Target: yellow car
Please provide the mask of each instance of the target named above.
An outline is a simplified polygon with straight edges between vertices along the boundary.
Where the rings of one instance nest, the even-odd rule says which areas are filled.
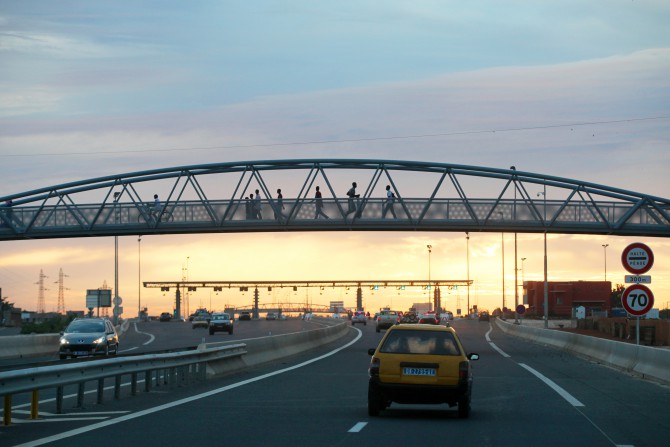
[[[372,357],[369,368],[368,409],[369,416],[377,416],[394,402],[405,404],[437,404],[446,403],[451,407],[458,405],[458,415],[462,418],[469,417],[472,385],[472,374],[470,362],[478,359],[479,355],[475,353],[466,354],[461,342],[453,328],[440,325],[410,324],[401,324],[390,327],[376,349],[369,349],[369,353]]]

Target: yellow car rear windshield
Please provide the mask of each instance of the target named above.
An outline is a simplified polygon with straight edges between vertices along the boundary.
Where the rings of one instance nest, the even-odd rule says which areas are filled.
[[[451,355],[456,356],[461,355],[461,352],[453,334],[453,333],[445,331],[405,330],[397,330],[388,334],[386,339],[380,350],[381,353],[435,355]]]

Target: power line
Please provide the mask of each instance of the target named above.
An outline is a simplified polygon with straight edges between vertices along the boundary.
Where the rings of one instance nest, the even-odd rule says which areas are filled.
[[[460,131],[440,133],[423,134],[377,137],[362,138],[303,141],[276,143],[237,145],[208,146],[200,147],[184,147],[180,148],[112,150],[91,152],[69,152],[22,154],[0,154],[0,158],[19,157],[71,156],[98,156],[106,154],[128,154],[197,151],[262,148],[311,145],[334,144],[360,142],[383,141],[456,136],[511,132],[516,132],[586,126],[604,125],[669,119],[670,116],[659,116],[655,117],[637,118],[615,120],[570,123],[568,124],[552,124],[546,125],[482,130]]]

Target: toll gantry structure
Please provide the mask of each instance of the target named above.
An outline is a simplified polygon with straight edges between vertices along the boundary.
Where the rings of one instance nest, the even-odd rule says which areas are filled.
[[[159,288],[164,292],[175,291],[175,312],[177,316],[182,316],[181,310],[182,296],[185,290],[193,292],[200,288],[208,288],[215,292],[221,292],[224,288],[231,289],[237,289],[243,292],[251,290],[254,294],[252,305],[233,309],[234,313],[240,310],[250,310],[254,318],[258,318],[260,311],[331,313],[336,311],[328,305],[321,304],[305,303],[261,304],[259,288],[270,291],[276,288],[288,288],[295,291],[300,288],[318,287],[322,290],[326,288],[344,288],[356,290],[356,310],[363,310],[363,291],[365,287],[373,291],[388,288],[392,288],[399,291],[404,290],[408,287],[420,288],[432,294],[432,304],[434,309],[442,309],[441,289],[451,290],[459,287],[471,287],[473,280],[324,280],[320,281],[150,281],[142,282],[145,288]]]

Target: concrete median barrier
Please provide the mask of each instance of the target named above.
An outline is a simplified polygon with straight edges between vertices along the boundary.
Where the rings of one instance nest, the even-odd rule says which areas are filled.
[[[670,383],[670,349],[638,345],[561,331],[523,326],[496,319],[496,323],[503,332],[574,353],[610,366],[666,383]]]
[[[317,329],[286,334],[225,342],[207,343],[199,345],[197,349],[203,349],[222,346],[233,343],[246,343],[246,354],[238,358],[208,363],[207,375],[217,375],[273,361],[309,350],[336,340],[346,335],[351,327],[345,322],[339,322],[335,325]]]
[[[42,356],[56,354],[59,347],[60,334],[33,334],[31,335],[17,335],[0,337],[0,359],[20,358]]]

